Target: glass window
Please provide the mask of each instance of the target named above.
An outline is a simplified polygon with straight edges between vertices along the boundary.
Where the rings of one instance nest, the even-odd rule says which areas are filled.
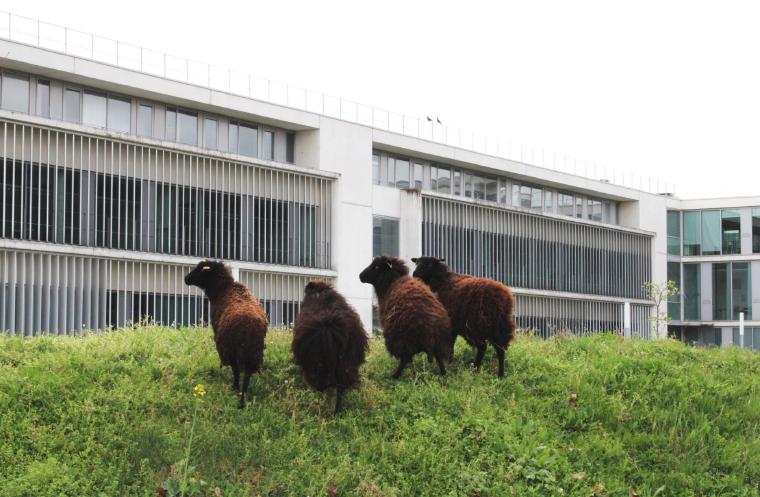
[[[498,184],[497,179],[493,178],[485,178],[485,194],[486,200],[490,201],[495,202],[497,201],[498,189]]]
[[[553,192],[549,191],[545,191],[544,194],[544,211],[549,213],[553,213],[554,211],[553,200]]]
[[[204,147],[208,149],[217,149],[218,129],[218,124],[216,120],[208,118],[204,118]]]
[[[192,145],[198,145],[198,132],[197,115],[186,111],[178,111],[178,118],[177,122],[178,132],[178,142],[183,144]]]
[[[6,73],[2,76],[2,108],[7,110],[28,113],[29,111],[29,81],[28,77]]]
[[[463,171],[464,191],[464,196],[469,198],[473,198],[473,176],[470,172]]]
[[[575,217],[578,218],[583,218],[583,197],[579,196],[575,196]]]
[[[110,96],[108,98],[108,106],[107,127],[112,130],[129,133],[131,128],[131,101],[127,99]]]
[[[274,132],[270,131],[264,131],[263,142],[263,159],[268,160],[274,160]]]
[[[542,189],[536,188],[531,188],[531,202],[530,209],[535,210],[541,211],[543,203],[543,193]]]
[[[680,248],[681,242],[680,238],[681,234],[680,213],[679,211],[667,211],[667,240],[668,254],[679,256],[680,254]]]
[[[286,135],[286,162],[292,164],[294,163],[295,145],[295,133],[289,132]]]
[[[376,154],[372,154],[372,176],[374,184],[380,184],[380,156]]]
[[[399,254],[399,221],[396,219],[374,216],[373,219],[373,257],[383,255],[397,257]]]
[[[733,319],[738,320],[739,314],[743,312],[746,320],[752,319],[752,306],[751,289],[750,266],[748,262],[734,262],[732,265],[732,297],[731,297],[733,312]]]
[[[50,86],[48,81],[38,80],[36,90],[36,114],[45,117],[50,117]]]
[[[614,212],[616,205],[615,203],[608,201],[603,201],[603,222],[608,223],[615,223]]]
[[[752,249],[753,253],[760,253],[760,208],[752,208]]]
[[[461,195],[461,171],[456,168],[453,172],[452,181],[453,195]]]
[[[386,186],[395,187],[396,169],[395,163],[396,163],[395,159],[391,157],[387,157],[387,169]]]
[[[451,194],[451,170],[448,168],[439,166],[437,169],[437,191],[440,193]]]
[[[408,160],[396,159],[395,162],[395,185],[397,188],[401,188],[405,189],[410,187],[410,164]]]
[[[414,188],[422,190],[423,184],[423,164],[419,163],[414,163],[413,169],[414,175]]]
[[[485,200],[485,178],[475,175],[472,176],[473,188],[473,198],[483,200]]]
[[[153,107],[145,104],[141,104],[138,106],[137,125],[137,135],[145,137],[152,137],[153,133]]]
[[[592,199],[587,199],[587,218],[593,221],[602,222],[603,218],[602,209],[602,203],[600,200]]]
[[[681,308],[680,297],[680,293],[668,298],[667,308],[668,310],[668,316],[673,320],[681,320]],[[667,262],[667,277],[668,281],[673,281],[678,288],[681,288],[680,275],[680,262]]]
[[[238,153],[252,157],[256,157],[258,153],[258,131],[256,127],[240,124],[238,132]]]
[[[680,293],[683,295],[684,311],[684,320],[698,321],[701,320],[701,264],[683,264],[683,287]]]
[[[721,225],[722,235],[722,254],[741,254],[740,213],[738,210],[722,210],[722,217]]]
[[[573,195],[564,193],[558,193],[558,213],[563,215],[572,216],[574,215],[574,199]]]
[[[77,123],[81,122],[80,112],[81,108],[81,91],[66,88],[64,93],[63,112],[63,118],[65,121]]]
[[[509,191],[508,188],[508,184],[506,180],[501,177],[498,181],[498,202],[502,204],[508,204],[508,195]]]
[[[176,111],[171,109],[166,109],[165,130],[165,137],[167,140],[176,141],[176,124],[177,118]]]
[[[84,124],[96,127],[105,128],[107,123],[107,108],[105,95],[96,93],[89,91],[84,91],[83,108],[83,122]]]
[[[702,211],[702,255],[716,255],[720,254],[721,246],[721,216],[720,211],[716,210],[712,211]]]
[[[698,211],[688,211],[683,213],[683,256],[696,256],[701,255],[701,213]]]
[[[713,291],[713,320],[729,320],[730,299],[731,287],[730,276],[727,263],[714,263],[712,267]]]

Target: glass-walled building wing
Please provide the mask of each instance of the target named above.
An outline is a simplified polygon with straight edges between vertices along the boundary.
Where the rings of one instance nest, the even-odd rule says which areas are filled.
[[[330,268],[332,178],[312,174],[282,170],[155,147],[0,120],[1,200],[0,237],[12,239],[234,260],[319,268]]]
[[[425,255],[445,258],[452,270],[474,275],[491,277],[514,287],[644,299],[642,284],[651,279],[651,235],[638,233],[506,209],[435,197],[423,196],[422,250]]]

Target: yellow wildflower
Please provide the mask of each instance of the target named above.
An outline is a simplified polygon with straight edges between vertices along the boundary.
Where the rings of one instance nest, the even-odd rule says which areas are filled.
[[[197,398],[202,398],[206,393],[205,386],[201,384],[199,384],[194,387],[193,391],[193,395]]]

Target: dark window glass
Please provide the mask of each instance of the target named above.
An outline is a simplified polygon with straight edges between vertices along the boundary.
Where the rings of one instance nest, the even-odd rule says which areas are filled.
[[[722,217],[721,227],[722,233],[722,254],[741,254],[740,214],[739,210],[722,210]]]
[[[37,115],[45,117],[50,117],[50,86],[48,81],[37,80],[36,97],[36,111]]]
[[[681,320],[681,308],[680,297],[680,293],[673,296],[669,297],[667,305],[668,311],[668,316],[673,320]],[[681,285],[680,280],[680,262],[667,262],[667,277],[668,281],[673,281],[679,289]]]
[[[733,319],[738,320],[739,314],[743,312],[746,320],[752,319],[752,306],[751,289],[750,266],[748,262],[732,262],[732,297]]]
[[[152,137],[153,133],[153,107],[148,105],[141,104],[138,106],[137,125],[137,132],[138,136],[148,137]]]
[[[701,264],[683,264],[683,287],[681,292],[683,296],[684,308],[684,320],[698,321],[701,320]]]
[[[498,184],[497,179],[493,178],[484,178],[485,186],[485,199],[493,202],[497,202],[498,198]]]
[[[5,73],[2,78],[2,108],[7,110],[26,113],[29,113],[29,77]]]
[[[752,208],[752,249],[753,253],[760,253],[760,208]]]
[[[683,256],[696,256],[701,255],[701,231],[701,213],[698,211],[688,211],[683,213]]]
[[[138,250],[139,244],[141,223],[139,218],[141,210],[141,183],[126,177],[106,174],[97,174],[95,179],[97,215],[96,224],[96,245],[100,247],[133,250]]]
[[[295,162],[295,133],[289,132],[286,135],[286,162],[292,164]]]
[[[382,255],[395,257],[399,255],[399,220],[376,216],[373,219],[373,257]]]
[[[470,172],[463,171],[464,191],[464,196],[469,198],[473,198],[473,176]]]
[[[718,320],[726,320],[730,319],[729,314],[730,304],[731,286],[729,270],[729,264],[725,263],[714,263],[712,268],[713,288],[713,319]]]
[[[712,211],[702,211],[702,255],[716,255],[720,254],[721,248],[721,213],[717,210]]]
[[[667,237],[668,255],[680,255],[681,242],[680,238],[681,236],[680,211],[667,211]]]
[[[578,218],[583,218],[583,197],[580,196],[576,196],[575,199],[576,203],[575,208],[575,217]]]

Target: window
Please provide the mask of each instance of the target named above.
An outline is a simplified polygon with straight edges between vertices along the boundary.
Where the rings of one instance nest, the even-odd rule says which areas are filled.
[[[572,216],[574,215],[574,198],[572,194],[558,193],[558,213],[563,215]]]
[[[36,90],[36,115],[44,117],[50,117],[50,85],[48,81],[38,80]]]
[[[263,159],[268,160],[274,160],[274,132],[270,131],[264,131],[263,142]]]
[[[217,149],[217,140],[218,134],[217,130],[218,124],[216,120],[208,118],[204,118],[204,147],[208,149]]]
[[[105,128],[106,124],[107,111],[105,95],[89,91],[85,91],[84,94],[83,105],[82,122],[87,125],[96,127]]]
[[[745,327],[743,341],[741,337],[739,328],[733,328],[733,345],[738,347],[751,348],[760,351],[760,328],[753,328]]]
[[[671,255],[680,256],[681,239],[680,241],[681,233],[681,228],[680,211],[667,211],[667,244],[668,254]]]
[[[683,256],[694,256],[701,255],[701,215],[699,211],[689,211],[683,213]]]
[[[108,106],[107,127],[109,129],[125,133],[129,133],[131,128],[131,102],[129,99],[110,96],[108,98]]]
[[[579,196],[575,196],[575,217],[578,218],[583,218],[583,197]]]
[[[681,320],[681,311],[680,292],[675,295],[668,298],[667,308],[670,319],[675,320]],[[667,262],[667,277],[668,281],[673,281],[680,290],[681,285],[680,268],[680,262]]]
[[[176,113],[178,117],[177,122],[177,141],[180,143],[190,145],[198,145],[198,126],[197,121],[198,119],[196,114],[180,110]]]
[[[467,171],[463,171],[464,196],[468,198],[473,198],[473,175]]]
[[[498,188],[498,183],[497,179],[493,178],[484,178],[485,184],[485,199],[492,202],[497,202]]]
[[[152,137],[153,133],[153,107],[145,104],[141,104],[138,106],[137,123],[137,132],[138,136],[148,137]]]
[[[451,170],[448,168],[440,166],[436,168],[437,170],[437,191],[440,193],[451,194]]]
[[[718,255],[721,251],[721,213],[717,210],[712,211],[702,211],[702,255]]]
[[[472,175],[473,198],[481,200],[485,200],[485,179],[481,177],[476,175]]]
[[[614,223],[615,221],[616,204],[612,202],[608,201],[603,201],[603,222],[608,223]]]
[[[498,179],[498,203],[505,204],[509,203],[508,195],[509,191],[509,185],[505,179]]]
[[[760,253],[760,208],[752,208],[752,253]]]
[[[738,210],[722,210],[722,217],[721,225],[722,235],[722,254],[741,254],[740,213]]]
[[[380,184],[380,156],[376,154],[372,154],[372,172],[373,184]]]
[[[423,164],[415,162],[413,166],[413,172],[414,176],[413,178],[414,184],[413,182],[413,187],[417,189],[422,190],[423,184]]]
[[[541,211],[542,209],[542,201],[543,191],[538,188],[531,188],[531,202],[530,207],[532,210],[536,210]]]
[[[549,191],[545,191],[544,194],[544,211],[547,212],[552,213],[554,212],[553,203],[553,192]]]
[[[176,141],[176,111],[170,109],[166,109],[165,130],[165,137],[167,140]]]
[[[294,159],[295,145],[295,133],[289,132],[286,135],[286,162],[292,164],[296,161]]]
[[[601,201],[589,198],[587,200],[587,219],[594,221],[601,222],[602,220],[602,206]]]
[[[680,292],[683,296],[684,314],[684,320],[689,321],[697,321],[701,320],[701,264],[683,264],[683,287]]]
[[[397,257],[399,254],[399,221],[396,219],[374,216],[373,219],[373,257],[383,255]]]
[[[1,104],[2,108],[7,110],[28,113],[29,111],[29,77],[7,73],[4,73],[2,77],[2,91]]]
[[[395,185],[397,188],[401,188],[405,189],[410,187],[410,164],[408,160],[395,159]]]
[[[713,320],[729,320],[729,315],[731,287],[729,268],[727,263],[714,263],[712,267],[713,289]]]
[[[458,170],[453,170],[452,180],[453,190],[453,195],[461,195],[461,171],[457,169]]]
[[[229,126],[229,152],[236,153],[252,157],[257,157],[258,153],[258,132],[257,127],[235,122],[231,122]]]
[[[752,307],[751,288],[750,267],[748,262],[732,262],[732,294],[731,298],[733,319],[738,320],[739,314],[743,312],[746,320],[752,319]]]

